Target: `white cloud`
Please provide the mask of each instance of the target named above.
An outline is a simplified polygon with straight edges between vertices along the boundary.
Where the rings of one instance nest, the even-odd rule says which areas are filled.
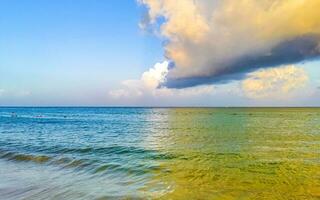
[[[241,86],[244,93],[247,97],[255,99],[263,99],[267,98],[280,99],[286,99],[293,96],[297,95],[306,84],[308,80],[308,77],[304,69],[302,68],[290,65],[291,66],[285,66],[278,68],[274,68],[264,69],[248,74],[247,78],[241,82]]]
[[[5,97],[23,97],[30,96],[31,94],[31,92],[26,90],[10,90],[0,89],[0,96]]]
[[[3,96],[5,92],[5,90],[4,89],[0,89],[0,96]]]
[[[214,90],[214,86],[211,85],[207,86],[200,86],[191,88],[179,89],[170,89],[162,87],[159,88],[159,85],[164,82],[168,71],[169,62],[165,60],[164,62],[155,64],[155,66],[142,74],[141,78],[136,80],[126,80],[122,82],[122,88],[115,90],[110,91],[109,94],[111,97],[116,99],[123,98],[133,98],[131,99],[150,97],[159,97],[163,98],[170,97],[186,97],[197,96],[207,94],[212,94]]]

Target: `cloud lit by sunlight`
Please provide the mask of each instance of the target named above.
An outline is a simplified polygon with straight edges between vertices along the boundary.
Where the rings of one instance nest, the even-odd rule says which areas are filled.
[[[243,91],[247,97],[256,99],[271,98],[277,98],[284,99],[289,97],[293,95],[297,95],[297,92],[305,86],[308,80],[308,77],[306,73],[303,68],[298,67],[290,65],[291,66],[285,66],[278,68],[263,69],[249,74],[245,80],[243,80],[241,85]]]
[[[246,73],[263,68],[292,64],[315,59],[320,57],[320,0],[225,0],[221,1],[209,0],[186,0],[182,1],[162,0],[140,0],[139,2],[147,8],[147,16],[143,19],[144,27],[153,26],[165,41],[164,50],[165,57],[174,62],[174,67],[169,70],[166,81],[162,85],[171,88],[184,88],[199,85],[228,82],[232,80],[240,80],[244,78]]]

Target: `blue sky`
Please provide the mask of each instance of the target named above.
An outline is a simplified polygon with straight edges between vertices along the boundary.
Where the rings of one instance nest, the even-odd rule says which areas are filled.
[[[13,97],[0,100],[0,104],[10,104],[14,102],[21,104],[41,103],[45,104],[58,103],[71,103],[75,99],[77,103],[82,104],[77,98],[83,98],[85,105],[87,97],[81,97],[83,93],[100,96],[107,92],[108,88],[112,87],[123,79],[137,77],[147,68],[158,60],[162,59],[161,42],[155,38],[144,34],[138,27],[141,9],[135,1],[129,0],[113,1],[111,5],[110,1],[86,0],[74,1],[59,0],[55,1],[45,0],[35,0],[25,1],[5,0],[0,2],[0,76],[0,88],[11,93]],[[29,91],[34,97],[23,98],[29,100],[25,102],[12,93],[24,93]],[[103,103],[102,102],[88,102],[88,104]],[[76,96],[69,97],[69,92]]]
[[[26,1],[14,0],[1,0],[0,5],[0,105],[87,105],[92,106],[111,105],[151,105],[155,106],[172,105],[180,106],[189,105],[229,106],[272,105],[285,105],[284,101],[276,102],[267,100],[259,101],[248,99],[238,92],[238,82],[232,82],[222,86],[217,86],[212,94],[207,94],[198,93],[190,96],[182,94],[178,97],[174,95],[159,98],[149,91],[138,98],[130,93],[117,100],[109,92],[123,87],[122,82],[126,80],[139,80],[142,73],[146,71],[156,63],[164,61],[163,39],[141,30],[138,25],[145,9],[134,0],[109,1],[95,0],[30,0]],[[320,86],[320,77],[319,62],[311,62],[306,64],[300,64],[310,76],[312,89]],[[316,94],[309,98],[299,101],[294,101],[293,105],[319,105],[317,99],[320,95]],[[142,89],[142,94],[146,90]]]

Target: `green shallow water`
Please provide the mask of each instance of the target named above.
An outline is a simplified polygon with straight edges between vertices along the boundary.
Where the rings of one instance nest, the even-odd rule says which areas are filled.
[[[140,108],[1,108],[0,115],[0,195],[6,199],[181,199],[320,199],[320,108]],[[18,117],[10,117],[11,112],[17,113]]]
[[[166,136],[160,140],[150,139],[159,142],[159,148],[172,154],[180,155],[178,159],[169,161],[162,164],[171,172],[166,174],[159,173],[156,180],[160,179],[164,182],[171,182],[174,186],[171,192],[163,196],[164,198],[179,199],[189,198],[194,199],[314,199],[320,198],[320,131],[319,110],[307,109],[250,109],[210,110],[177,109],[170,112],[169,119],[169,128],[165,132]]]

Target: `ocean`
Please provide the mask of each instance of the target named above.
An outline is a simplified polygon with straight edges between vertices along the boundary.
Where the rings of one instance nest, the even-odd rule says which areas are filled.
[[[45,199],[217,199],[260,199],[320,199],[320,108],[118,108],[52,107],[44,108],[22,107],[0,107],[0,199],[28,199],[32,200]]]

